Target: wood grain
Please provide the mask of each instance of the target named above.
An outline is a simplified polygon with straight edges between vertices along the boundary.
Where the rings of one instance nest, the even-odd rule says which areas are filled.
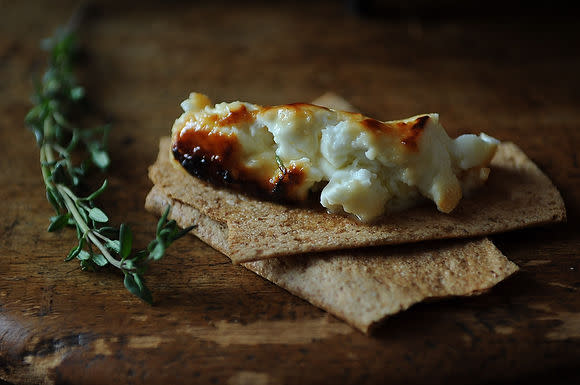
[[[0,144],[3,154],[0,195],[0,352],[0,378],[16,384],[182,383],[185,378],[197,383],[258,384],[429,382],[468,383],[549,380],[572,374],[580,359],[580,265],[578,261],[580,196],[580,130],[578,58],[575,48],[580,42],[573,19],[514,19],[507,23],[470,17],[444,20],[357,18],[336,4],[278,5],[226,3],[212,4],[142,2],[139,7],[123,2],[98,2],[83,27],[84,58],[80,75],[94,101],[115,125],[110,140],[113,162],[108,193],[100,200],[116,224],[128,219],[139,243],[146,244],[157,220],[142,208],[150,185],[145,172],[156,156],[158,138],[167,133],[179,111],[178,103],[193,89],[208,93],[215,100],[245,100],[266,104],[311,100],[327,89],[348,97],[355,106],[380,119],[394,119],[428,111],[439,111],[443,124],[453,135],[481,130],[501,139],[517,143],[555,183],[566,200],[568,224],[517,231],[492,237],[502,252],[523,270],[482,297],[418,305],[386,322],[373,339],[365,336],[330,316],[238,266],[233,266],[224,256],[191,237],[180,240],[147,277],[157,302],[152,308],[127,295],[116,272],[84,273],[73,263],[62,262],[75,237],[70,231],[54,234],[45,231],[52,210],[45,200],[33,135],[23,127],[23,118],[30,106],[31,76],[43,68],[45,59],[37,43],[68,18],[75,2],[58,1],[49,3],[4,2],[0,27]]]

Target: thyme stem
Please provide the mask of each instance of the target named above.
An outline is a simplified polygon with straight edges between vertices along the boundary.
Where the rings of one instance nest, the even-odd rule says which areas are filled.
[[[35,135],[39,147],[41,171],[47,194],[47,198],[57,213],[50,221],[48,231],[56,231],[68,226],[76,227],[79,244],[69,252],[66,261],[77,257],[83,270],[93,270],[108,265],[120,270],[124,275],[124,285],[133,294],[147,302],[152,303],[152,296],[143,279],[143,275],[151,261],[159,260],[171,243],[189,231],[192,227],[180,231],[175,221],[167,221],[169,206],[158,223],[156,234],[145,250],[134,251],[132,247],[133,237],[129,227],[123,224],[118,228],[105,226],[109,221],[108,216],[95,205],[95,199],[107,188],[107,181],[98,189],[85,198],[77,196],[79,187],[93,165],[104,171],[108,167],[110,158],[106,149],[108,126],[93,128],[79,128],[71,122],[71,112],[82,109],[84,89],[78,85],[72,71],[76,37],[74,31],[78,26],[83,7],[80,7],[65,27],[59,30],[47,43],[50,54],[49,65],[33,96],[34,105],[25,118],[25,123]],[[71,154],[74,150],[89,155],[78,165],[73,164]],[[106,231],[118,235],[111,238],[101,233]]]
[[[67,210],[71,213],[75,220],[76,224],[88,238],[92,244],[96,246],[107,260],[110,264],[119,269],[121,269],[121,263],[117,261],[114,257],[112,257],[107,249],[95,235],[93,231],[84,220],[84,219],[80,214],[74,201],[71,199],[70,194],[71,192],[65,186],[61,185],[56,185],[56,188],[60,191],[65,203]]]

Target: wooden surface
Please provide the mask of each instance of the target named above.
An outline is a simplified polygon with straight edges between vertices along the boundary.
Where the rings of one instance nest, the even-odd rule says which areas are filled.
[[[219,384],[388,383],[492,383],[579,378],[575,369],[580,362],[580,278],[579,247],[580,180],[579,39],[573,20],[551,15],[504,14],[491,20],[471,14],[442,19],[381,17],[361,18],[349,13],[342,3],[287,5],[224,3],[205,5],[176,2],[123,5],[118,2],[98,3],[82,29],[86,51],[82,77],[93,100],[115,125],[110,140],[113,164],[109,191],[101,201],[116,224],[127,218],[142,246],[150,239],[157,219],[143,210],[144,198],[150,186],[145,169],[155,159],[157,139],[166,134],[180,111],[178,103],[192,90],[203,91],[215,100],[244,100],[267,104],[311,100],[327,90],[338,92],[370,115],[382,119],[403,118],[417,113],[437,111],[450,134],[484,131],[500,139],[516,142],[553,180],[562,193],[568,209],[568,223],[492,237],[501,250],[522,268],[520,272],[484,296],[419,305],[389,320],[370,338],[239,266],[232,266],[227,258],[192,237],[180,240],[147,276],[157,302],[152,308],[125,293],[120,275],[108,270],[98,273],[81,272],[76,262],[62,262],[75,237],[72,231],[53,234],[45,231],[52,208],[46,202],[33,135],[23,127],[23,118],[30,106],[31,76],[44,68],[44,55],[37,44],[68,18],[75,3],[60,1],[33,5],[29,2],[1,2],[0,29],[0,146],[3,157],[0,177],[0,378],[11,383],[105,384],[112,383],[150,384],[191,382]]]

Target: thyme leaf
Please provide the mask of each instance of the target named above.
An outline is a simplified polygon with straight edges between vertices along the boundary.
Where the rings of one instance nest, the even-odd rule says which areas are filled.
[[[150,262],[161,259],[169,245],[193,228],[180,230],[175,221],[168,221],[169,206],[159,221],[155,235],[146,250],[137,251],[133,249],[133,236],[129,227],[122,223],[118,229],[109,225],[109,216],[95,204],[95,199],[107,189],[107,180],[95,191],[84,198],[77,195],[78,186],[86,179],[88,169],[93,166],[105,171],[111,162],[106,148],[107,138],[110,127],[106,125],[93,128],[81,128],[74,120],[75,113],[83,107],[85,89],[77,83],[73,70],[74,59],[77,48],[76,30],[79,18],[77,13],[65,27],[58,29],[52,37],[43,41],[43,45],[49,52],[48,66],[41,81],[35,83],[35,90],[32,96],[33,106],[25,118],[25,124],[32,131],[39,147],[41,171],[45,186],[47,199],[55,211],[55,216],[51,216],[48,231],[58,231],[68,226],[76,229],[78,244],[69,251],[65,260],[79,259],[82,270],[93,271],[108,265],[120,270],[124,276],[124,284],[127,290],[149,304],[154,301],[143,276]],[[73,152],[88,155],[78,165],[73,162]]]

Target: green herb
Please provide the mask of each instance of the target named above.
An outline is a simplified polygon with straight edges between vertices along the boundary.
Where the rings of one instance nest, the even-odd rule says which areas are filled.
[[[284,177],[286,175],[287,171],[287,170],[281,159],[278,155],[275,155],[275,159],[279,169]]]
[[[164,254],[168,246],[193,228],[179,229],[174,220],[167,221],[170,206],[158,222],[155,238],[149,244],[146,250],[135,252],[132,247],[133,236],[129,227],[123,224],[118,228],[108,226],[109,219],[105,212],[95,205],[95,199],[106,190],[107,184],[106,179],[99,189],[85,197],[79,197],[77,192],[92,165],[104,171],[111,161],[106,148],[109,125],[92,128],[81,128],[73,122],[73,114],[81,109],[85,91],[77,83],[73,73],[73,62],[76,46],[75,23],[70,22],[65,28],[59,29],[54,36],[44,42],[44,48],[50,51],[48,68],[41,81],[36,83],[33,98],[34,106],[26,116],[25,122],[34,134],[40,149],[40,165],[48,199],[57,214],[50,218],[48,231],[56,231],[68,226],[76,228],[78,245],[71,250],[65,260],[79,259],[82,270],[93,271],[108,264],[123,271],[125,287],[132,293],[148,303],[152,303],[151,293],[145,284],[143,275],[151,261],[159,260]],[[79,163],[72,161],[75,152],[85,153],[86,159]]]

